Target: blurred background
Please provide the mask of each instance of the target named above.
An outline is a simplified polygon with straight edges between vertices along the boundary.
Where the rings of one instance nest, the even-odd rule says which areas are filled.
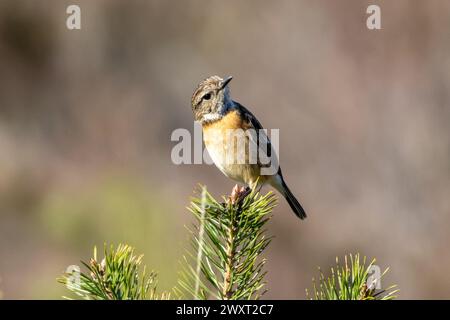
[[[205,184],[215,197],[229,193],[234,184],[211,165],[174,165],[171,161],[171,132],[178,127],[194,131],[189,99],[198,82],[210,75],[235,76],[231,84],[232,97],[253,111],[266,128],[280,128],[280,160],[286,180],[307,211],[309,219],[299,222],[283,199],[275,210],[269,232],[276,237],[268,250],[268,299],[303,299],[319,266],[327,270],[338,256],[353,252],[376,258],[379,266],[392,268],[383,284],[399,284],[401,298],[450,298],[450,152],[450,2],[441,0],[381,1],[203,1],[56,1],[9,0],[0,2],[0,291],[5,299],[58,299],[68,291],[55,280],[68,266],[90,258],[94,244],[126,242],[145,254],[145,264],[159,272],[160,290],[174,286],[188,236],[184,226],[192,221],[186,207],[198,183]],[[370,3],[381,6],[382,30],[372,32],[366,28],[366,8]],[[82,30],[66,29],[66,7],[71,4],[80,4]]]

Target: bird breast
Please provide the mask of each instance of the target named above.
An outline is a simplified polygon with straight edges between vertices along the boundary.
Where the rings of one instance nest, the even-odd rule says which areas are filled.
[[[257,164],[256,153],[253,159],[249,152],[250,139],[245,130],[252,128],[250,124],[241,118],[237,110],[232,110],[219,120],[208,124],[203,125],[203,138],[208,152],[216,166],[229,178],[242,182],[248,183],[256,179],[259,174],[259,167]]]

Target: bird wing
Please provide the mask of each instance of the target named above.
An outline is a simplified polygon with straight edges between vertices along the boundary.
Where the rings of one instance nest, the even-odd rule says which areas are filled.
[[[270,167],[273,159],[278,163],[277,155],[273,148],[272,144],[263,127],[256,117],[245,107],[235,101],[235,104],[243,119],[245,123],[247,123],[249,128],[253,128],[256,132],[256,137],[251,135],[250,136],[250,140],[257,145],[257,149],[258,163],[261,167]],[[272,161],[268,163],[260,163],[260,154],[261,152]],[[277,172],[281,173],[280,167]],[[272,154],[276,158],[272,159]]]

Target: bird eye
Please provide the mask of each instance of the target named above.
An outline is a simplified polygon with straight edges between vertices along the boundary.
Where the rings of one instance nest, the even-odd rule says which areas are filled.
[[[204,95],[203,98],[205,100],[210,100],[211,96],[211,93],[208,93]]]

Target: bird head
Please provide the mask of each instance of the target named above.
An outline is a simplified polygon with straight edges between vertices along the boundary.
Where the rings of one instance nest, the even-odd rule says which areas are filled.
[[[230,91],[228,85],[232,78],[230,77],[223,79],[218,76],[212,76],[200,82],[192,97],[191,104],[195,120],[201,122],[202,124],[215,121],[220,120],[233,103],[230,96]]]

